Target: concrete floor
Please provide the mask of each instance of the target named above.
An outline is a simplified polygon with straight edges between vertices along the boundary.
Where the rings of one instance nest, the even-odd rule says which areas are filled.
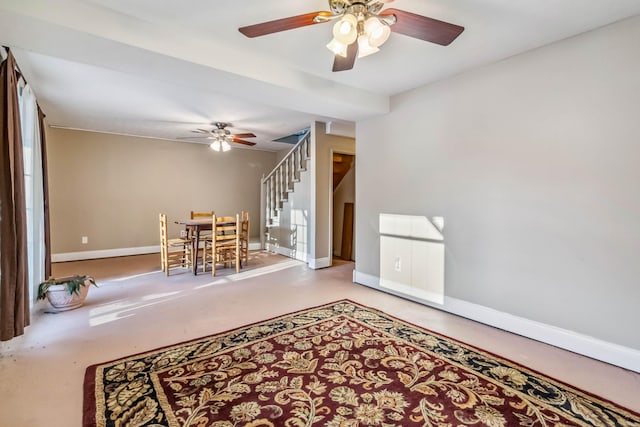
[[[237,275],[233,269],[222,269],[214,279],[210,274],[193,275],[187,270],[177,269],[167,278],[159,269],[159,254],[54,264],[54,276],[61,276],[76,273],[93,275],[98,281],[100,288],[92,288],[84,306],[72,311],[56,314],[45,313],[48,304],[41,302],[34,307],[31,325],[24,336],[0,344],[0,427],[65,427],[81,425],[83,376],[87,366],[158,347],[212,334],[293,311],[345,298],[379,309],[402,319],[493,352],[560,380],[640,412],[640,374],[635,373],[433,309],[352,283],[353,263],[340,261],[335,267],[313,271],[303,263],[277,255],[254,251],[247,268]]]

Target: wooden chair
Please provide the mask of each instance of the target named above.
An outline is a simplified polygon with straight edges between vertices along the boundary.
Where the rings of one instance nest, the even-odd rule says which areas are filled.
[[[209,212],[202,212],[190,211],[190,219],[210,219],[216,213],[213,210]],[[210,231],[203,231],[200,233],[204,236],[210,235]],[[191,238],[194,236],[190,236],[188,235],[186,236]]]
[[[215,216],[215,211],[207,212],[199,212],[191,211],[190,214],[190,219],[207,218],[211,218],[214,214]]]
[[[174,267],[189,267],[193,264],[192,243],[190,238],[181,238],[169,239],[167,231],[167,214],[159,213],[160,230],[161,252],[161,268],[168,277],[170,269]]]
[[[236,272],[240,271],[241,264],[240,257],[240,237],[238,225],[240,224],[240,216],[215,217],[215,213],[212,220],[212,232],[211,237],[204,240],[203,263],[203,270],[206,271],[207,265],[211,265],[212,272],[212,276],[216,276],[216,264],[222,264],[226,267],[229,264],[235,263]]]
[[[215,211],[211,210],[213,211],[208,212],[204,212],[190,211],[190,219],[211,219],[215,215]],[[199,239],[203,239],[211,235],[211,231],[207,230],[201,230],[200,233]],[[187,232],[186,236],[189,238],[195,238]],[[198,258],[197,253],[195,259],[197,263]],[[198,252],[202,247],[202,245],[199,245]]]
[[[241,260],[244,264],[248,264],[249,244],[249,233],[250,227],[249,216],[249,212],[242,211],[241,213],[240,242],[240,250]]]

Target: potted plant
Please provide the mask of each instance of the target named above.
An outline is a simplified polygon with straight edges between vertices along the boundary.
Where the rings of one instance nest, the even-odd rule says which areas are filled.
[[[43,300],[46,298],[53,307],[58,311],[64,311],[74,309],[80,307],[83,303],[88,293],[89,285],[97,286],[94,278],[88,275],[74,275],[69,277],[57,278],[51,277],[45,281],[39,284],[37,300]]]

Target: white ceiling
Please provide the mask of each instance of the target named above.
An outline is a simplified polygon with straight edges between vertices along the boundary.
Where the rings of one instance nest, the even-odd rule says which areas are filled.
[[[236,28],[279,18],[328,9],[327,0],[171,0],[0,0],[0,44],[11,47],[20,67],[35,92],[50,125],[73,128],[168,139],[193,135],[190,131],[217,121],[232,122],[232,133],[255,132],[258,150],[280,150],[288,146],[270,141],[306,128],[313,120],[351,122],[385,113],[389,110],[389,96],[515,55],[640,13],[640,0],[397,0],[389,6],[464,26],[466,30],[448,48],[393,33],[379,53],[358,60],[353,70],[331,73],[333,56],[325,47],[331,36],[331,24],[315,25],[252,39],[244,37]]]

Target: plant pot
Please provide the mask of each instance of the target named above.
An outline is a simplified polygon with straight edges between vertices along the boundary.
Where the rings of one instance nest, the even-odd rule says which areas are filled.
[[[69,294],[66,285],[53,285],[48,288],[46,296],[49,302],[55,309],[55,311],[65,311],[77,308],[83,305],[89,290],[89,285],[81,286],[78,293]]]

